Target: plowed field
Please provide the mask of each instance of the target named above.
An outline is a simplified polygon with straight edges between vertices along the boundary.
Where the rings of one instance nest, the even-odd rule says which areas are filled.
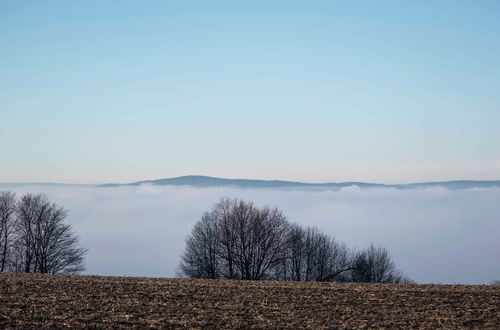
[[[157,328],[188,327],[235,328],[358,328],[362,327],[409,328],[485,328],[500,329],[500,286],[428,285],[309,283],[259,281],[253,282],[245,281],[170,279],[82,276],[10,274],[0,274],[0,328],[106,327],[152,327]]]

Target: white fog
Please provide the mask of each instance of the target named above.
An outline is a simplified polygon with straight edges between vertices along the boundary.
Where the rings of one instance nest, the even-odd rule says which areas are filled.
[[[290,221],[304,225],[315,226],[353,248],[363,248],[372,242],[387,247],[398,267],[417,283],[447,283],[486,284],[495,279],[500,279],[500,188],[453,190],[434,188],[404,190],[388,189],[362,189],[351,187],[336,191],[320,191],[224,188],[204,188],[143,185],[108,188],[85,186],[16,186],[2,185],[0,190],[11,190],[19,196],[27,192],[47,194],[52,201],[62,205],[69,210],[68,221],[81,239],[81,245],[88,249],[85,274],[166,277],[175,277],[186,236],[199,217],[222,197],[239,198],[253,201],[258,205],[274,206],[282,209]]]

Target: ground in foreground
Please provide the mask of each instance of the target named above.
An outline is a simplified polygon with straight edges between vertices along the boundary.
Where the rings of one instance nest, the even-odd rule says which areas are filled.
[[[168,279],[55,275],[0,274],[0,328],[19,327],[23,328],[88,327],[155,327],[270,328],[356,328],[363,327],[480,328],[500,328],[500,286],[364,284],[334,283],[298,283],[292,282]]]

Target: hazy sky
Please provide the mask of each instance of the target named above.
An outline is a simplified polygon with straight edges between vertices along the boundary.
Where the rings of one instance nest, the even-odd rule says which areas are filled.
[[[0,1],[0,182],[52,181],[85,183],[130,181],[193,174],[232,177],[313,181],[372,181],[386,183],[462,179],[500,179],[500,1],[486,1],[218,1]]]
[[[387,247],[398,267],[419,283],[452,283],[487,284],[494,280],[500,280],[500,252],[498,239],[500,231],[500,188],[455,190],[432,188],[405,190],[387,189],[362,189],[351,187],[336,191],[305,191],[257,189],[176,187],[143,185],[112,188],[103,188],[64,186],[31,186],[11,187],[0,184],[0,191],[10,189],[18,193],[19,198],[24,192],[47,193],[51,200],[65,206],[69,211],[67,221],[81,238],[81,244],[90,250],[85,260],[87,274],[168,277],[175,276],[186,237],[196,221],[221,197],[242,198],[253,201],[260,206],[278,206],[291,221],[306,226],[314,226],[352,247],[360,249],[374,243]]]

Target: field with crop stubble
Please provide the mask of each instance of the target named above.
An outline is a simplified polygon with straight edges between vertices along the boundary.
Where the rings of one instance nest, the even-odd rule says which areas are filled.
[[[353,328],[365,327],[478,328],[500,328],[500,286],[426,285],[389,284],[316,283],[261,281],[244,281],[84,276],[12,274],[0,274],[0,328],[81,327],[156,327],[267,328]]]

